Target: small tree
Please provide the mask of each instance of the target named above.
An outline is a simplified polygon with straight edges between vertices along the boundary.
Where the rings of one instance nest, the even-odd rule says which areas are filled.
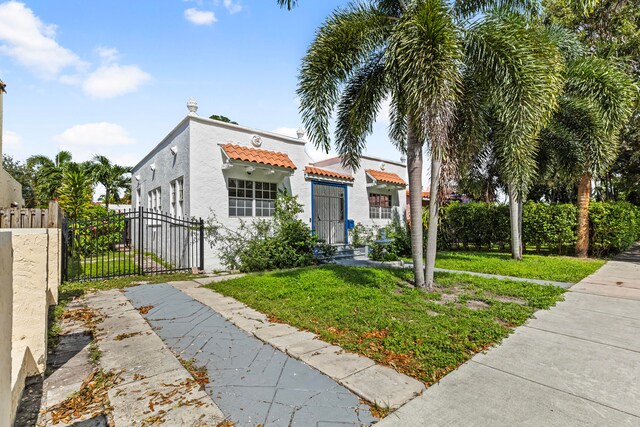
[[[62,178],[62,184],[59,190],[59,204],[69,219],[74,220],[78,219],[90,208],[92,201],[92,182],[86,171],[80,166],[74,163],[70,165],[64,170]]]

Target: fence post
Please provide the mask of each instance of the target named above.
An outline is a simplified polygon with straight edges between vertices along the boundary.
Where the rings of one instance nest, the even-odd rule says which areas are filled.
[[[200,271],[204,271],[204,222],[202,218],[200,218],[199,223],[199,244],[200,248],[199,261],[199,269]]]
[[[139,221],[138,219],[139,229],[139,237],[137,245],[138,255],[138,263],[139,275],[144,275],[143,261],[144,263],[143,249],[144,245],[143,244],[143,238],[144,234],[143,230],[144,226],[144,210],[143,206],[139,206],[138,215]]]

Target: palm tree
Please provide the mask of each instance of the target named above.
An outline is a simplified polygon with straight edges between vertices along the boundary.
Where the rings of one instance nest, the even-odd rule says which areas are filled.
[[[535,138],[539,126],[532,122],[548,115],[555,104],[557,81],[557,50],[537,31],[531,31],[522,19],[514,19],[505,14],[478,16],[470,26],[467,19],[489,9],[495,2],[449,2],[442,0],[373,0],[367,3],[352,4],[333,13],[319,30],[303,61],[299,85],[302,118],[312,143],[328,151],[330,147],[329,120],[337,107],[335,144],[345,167],[357,168],[378,111],[387,96],[391,101],[390,140],[407,155],[411,217],[417,219],[411,228],[415,280],[416,286],[433,286],[437,236],[439,186],[444,165],[445,176],[450,177],[457,141],[466,142],[481,133],[484,118],[478,111],[491,111],[501,126],[500,140],[505,143],[525,145]],[[431,193],[426,265],[426,280],[422,268],[422,152],[424,145],[430,149],[431,167]],[[530,6],[528,2],[496,1],[503,7]],[[458,132],[459,136],[451,132],[457,127],[471,129]],[[459,118],[465,126],[455,126]],[[467,103],[459,102],[462,96]]]
[[[283,8],[285,8],[285,7],[289,10],[290,10],[296,6],[297,6],[297,0],[277,0],[279,6]]]
[[[111,162],[106,156],[100,155],[95,155],[89,167],[90,173],[95,183],[103,185],[105,189],[104,201],[107,210],[112,199],[117,202],[120,200],[120,190],[125,189],[130,186],[130,181],[127,175],[131,172],[132,168],[118,165]]]
[[[632,112],[637,90],[631,77],[611,61],[588,55],[573,36],[566,33],[561,33],[566,61],[566,80],[560,106],[549,126],[543,131],[542,138],[548,151],[566,176],[572,177],[578,181],[578,221],[576,251],[577,257],[587,257],[589,242],[589,222],[588,218],[592,179],[605,173],[615,160],[618,151],[619,131],[629,118]]]
[[[63,150],[57,153],[53,159],[43,155],[35,155],[28,158],[26,163],[27,167],[34,179],[33,187],[38,205],[45,206],[49,201],[57,198],[62,184],[63,176],[64,172],[70,165],[74,164],[72,160],[72,154],[68,151]]]

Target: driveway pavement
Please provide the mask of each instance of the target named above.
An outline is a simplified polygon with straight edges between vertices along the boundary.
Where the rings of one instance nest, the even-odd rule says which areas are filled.
[[[573,286],[565,296],[565,300],[550,310],[537,312],[536,317],[519,328],[499,346],[476,356],[466,364],[377,424],[381,426],[523,426],[601,426],[640,425],[640,245],[608,263],[595,273]]]
[[[212,309],[168,284],[138,286],[128,289],[125,294],[134,306],[148,306],[152,307],[144,316],[156,333],[174,353],[179,354],[184,360],[194,360],[197,366],[206,366],[210,380],[205,390],[228,419],[240,426],[357,426],[369,425],[376,421],[366,404],[361,403],[359,397],[329,377],[245,332]]]

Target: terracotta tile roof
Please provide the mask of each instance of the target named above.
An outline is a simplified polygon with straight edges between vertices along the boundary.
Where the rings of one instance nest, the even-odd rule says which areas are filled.
[[[284,153],[265,150],[246,147],[230,144],[221,144],[220,146],[231,160],[237,160],[274,166],[284,168],[297,169],[295,165],[291,160],[288,155]]]
[[[352,176],[332,171],[311,166],[305,166],[304,172],[310,174],[326,177],[352,181],[355,179]]]
[[[430,191],[423,191],[422,194],[422,198],[424,199],[428,199],[430,196]],[[408,198],[410,195],[410,191],[408,190],[406,190],[406,194]]]
[[[364,171],[377,181],[386,183],[390,183],[395,185],[406,186],[406,182],[399,176],[397,174],[381,171],[370,169]]]

